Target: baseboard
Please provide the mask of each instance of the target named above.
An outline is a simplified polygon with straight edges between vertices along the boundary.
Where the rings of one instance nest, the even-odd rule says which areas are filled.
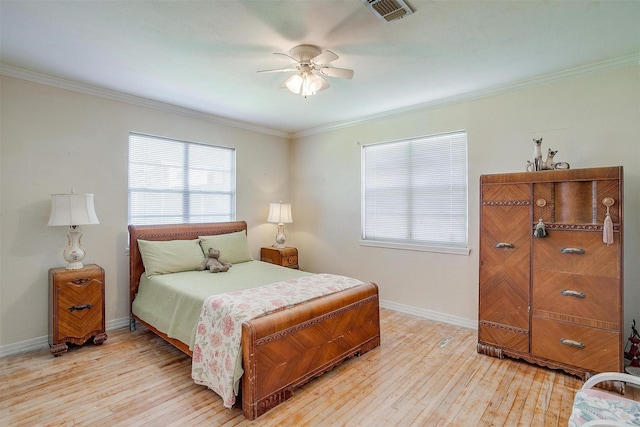
[[[423,318],[430,320],[437,321],[471,329],[478,329],[477,321],[461,317],[425,309],[389,301],[380,300],[380,307]],[[0,346],[0,358],[43,349],[49,347],[49,343],[48,336],[44,336],[4,346]],[[129,318],[113,319],[106,322],[106,329],[107,331],[129,326]]]
[[[425,309],[385,300],[380,300],[380,307],[385,308],[403,313],[412,315],[430,320],[437,321],[462,327],[470,329],[478,330],[478,322],[465,318],[448,314]]]
[[[24,353],[49,348],[49,340],[48,336],[44,336],[35,338],[24,341],[3,346],[0,346],[0,358]],[[106,322],[105,326],[107,331],[129,326],[129,318],[122,318],[120,319],[116,319]]]

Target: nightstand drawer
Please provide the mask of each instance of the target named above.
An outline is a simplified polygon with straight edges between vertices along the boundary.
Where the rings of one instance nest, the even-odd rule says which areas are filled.
[[[296,255],[294,256],[287,256],[282,258],[281,265],[286,267],[290,267],[297,266],[298,264],[298,256]]]
[[[81,345],[93,337],[94,344],[101,344],[108,338],[105,329],[105,320],[104,291],[105,281],[102,267],[92,264],[76,270],[67,270],[63,268],[54,268],[49,270],[50,299],[51,297],[50,340],[51,352],[56,356],[68,350],[67,343]]]
[[[58,334],[59,340],[67,338],[80,337],[88,333],[98,333],[103,331],[102,300],[102,283],[94,279],[87,279],[87,282],[71,282],[65,283],[56,288],[57,295],[55,299],[57,301],[58,325]]]
[[[263,247],[261,250],[261,261],[267,262],[285,267],[294,268],[299,268],[298,259],[298,249],[291,247],[280,248],[270,247]]]

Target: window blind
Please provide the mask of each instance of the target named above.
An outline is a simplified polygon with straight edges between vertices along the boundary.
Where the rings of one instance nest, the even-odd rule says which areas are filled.
[[[457,132],[362,146],[362,240],[404,244],[458,248],[466,248],[468,244],[467,142],[466,131]]]
[[[128,191],[129,207],[128,211],[129,223],[138,225],[213,222],[218,222],[235,220],[235,149],[181,141],[160,137],[133,133],[129,134],[129,187]]]

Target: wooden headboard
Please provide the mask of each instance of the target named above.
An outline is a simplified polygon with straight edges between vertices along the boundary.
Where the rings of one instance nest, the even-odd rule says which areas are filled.
[[[226,234],[241,231],[247,232],[247,225],[245,221],[236,221],[232,222],[185,224],[157,225],[129,225],[129,235],[130,261],[129,265],[130,277],[130,314],[131,312],[131,305],[137,293],[141,275],[144,271],[142,260],[137,241],[138,239],[145,240],[165,241],[170,240],[185,240],[196,239],[200,236]]]

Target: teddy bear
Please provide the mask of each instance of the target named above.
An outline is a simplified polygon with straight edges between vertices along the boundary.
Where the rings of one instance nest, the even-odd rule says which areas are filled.
[[[227,272],[232,265],[232,264],[219,261],[220,251],[214,248],[208,248],[208,257],[204,259],[200,267],[200,270],[210,269],[208,270],[212,273]]]

